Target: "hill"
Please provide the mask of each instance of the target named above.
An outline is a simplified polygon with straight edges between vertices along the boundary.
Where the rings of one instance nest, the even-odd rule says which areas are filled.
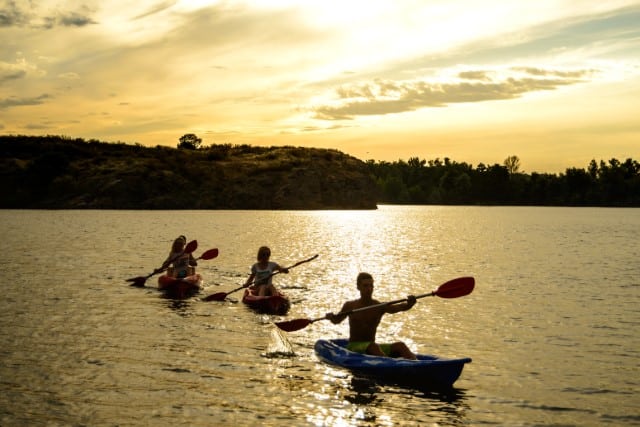
[[[0,208],[69,209],[376,209],[377,188],[364,162],[336,150],[294,147],[261,147],[225,144],[193,149],[163,147],[147,147],[137,144],[112,143],[55,136],[0,136],[0,186],[3,196],[0,200]]]

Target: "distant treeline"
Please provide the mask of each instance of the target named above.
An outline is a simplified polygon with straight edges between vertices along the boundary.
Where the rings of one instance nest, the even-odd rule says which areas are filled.
[[[630,158],[622,162],[614,158],[607,162],[592,160],[586,169],[569,168],[562,174],[535,173],[528,174],[518,172],[519,160],[516,155],[505,159],[505,164],[486,165],[481,163],[476,168],[466,163],[458,163],[447,158],[426,161],[415,157],[407,161],[387,162],[368,161],[367,165],[379,188],[379,202],[391,204],[463,204],[571,206],[601,206],[640,207],[640,163]]]
[[[139,144],[112,143],[59,136],[0,136],[0,208],[103,209],[375,209],[377,203],[394,204],[455,204],[640,207],[640,164],[634,159],[601,161],[592,160],[586,169],[570,168],[560,174],[520,173],[518,156],[510,156],[501,164],[473,166],[448,159],[422,160],[416,157],[403,161],[362,161],[337,150],[283,146],[262,147],[245,145],[217,144],[203,147],[201,139],[192,133],[180,138],[176,148],[164,146],[146,147]]]
[[[0,136],[0,208],[57,209],[354,209],[373,209],[377,208],[376,187],[363,161],[335,150],[295,147],[265,147],[223,144],[200,148],[200,139],[191,133],[181,137],[178,147],[159,146],[148,147],[138,144],[112,143],[59,136]]]

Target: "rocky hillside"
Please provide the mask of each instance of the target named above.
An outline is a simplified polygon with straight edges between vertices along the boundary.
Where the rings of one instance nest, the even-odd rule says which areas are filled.
[[[0,208],[107,209],[376,209],[376,187],[363,162],[336,150],[293,147],[261,147],[225,144],[195,149],[172,148],[163,146],[145,147],[138,144],[110,143],[54,136],[33,137],[25,136],[0,136],[0,186],[3,196],[0,200]]]

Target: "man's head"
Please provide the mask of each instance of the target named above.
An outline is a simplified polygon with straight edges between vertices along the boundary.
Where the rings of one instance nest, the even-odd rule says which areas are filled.
[[[362,296],[366,296],[370,297],[373,292],[373,288],[374,280],[371,274],[364,272],[358,274],[356,282],[357,288],[360,292]]]

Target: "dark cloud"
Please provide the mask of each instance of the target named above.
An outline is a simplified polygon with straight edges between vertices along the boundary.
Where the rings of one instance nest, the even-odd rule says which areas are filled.
[[[45,94],[35,97],[30,97],[22,98],[12,97],[0,99],[0,109],[11,108],[11,107],[33,105],[38,105],[44,103],[48,99],[52,98],[49,94]]]
[[[26,71],[24,70],[4,70],[0,69],[0,84],[1,84],[8,81],[15,80],[22,78],[26,76]]]
[[[89,15],[77,12],[62,12],[64,13],[59,13],[52,16],[48,16],[43,18],[43,27],[47,29],[53,28],[58,26],[65,27],[82,27],[87,25],[96,24],[97,22],[92,19]]]
[[[51,126],[47,124],[36,123],[32,123],[24,126],[25,129],[34,130],[42,130],[49,129]]]
[[[322,105],[311,108],[316,118],[327,120],[344,120],[366,115],[380,115],[405,112],[428,107],[444,107],[450,104],[512,99],[517,98],[526,93],[544,90],[553,90],[560,87],[585,81],[582,77],[592,74],[591,70],[559,71],[526,68],[521,70],[526,72],[525,76],[513,76],[495,80],[489,79],[489,73],[485,71],[470,71],[459,73],[465,80],[449,83],[433,83],[425,81],[398,82],[378,80],[368,83],[344,86],[336,90],[338,100],[336,105]]]
[[[61,26],[65,26],[80,27],[92,24],[98,23],[89,16],[75,12],[69,12],[58,15],[58,22]]]
[[[19,26],[26,25],[30,19],[29,14],[22,10],[18,7],[15,1],[8,0],[0,4],[0,27],[6,27]]]
[[[49,29],[60,26],[63,27],[81,27],[97,23],[91,17],[91,11],[85,6],[78,6],[77,10],[57,11],[47,11],[43,16],[38,16],[33,12],[29,2],[25,2],[18,5],[16,1],[12,0],[7,0],[0,4],[0,27],[22,27],[26,26]]]

